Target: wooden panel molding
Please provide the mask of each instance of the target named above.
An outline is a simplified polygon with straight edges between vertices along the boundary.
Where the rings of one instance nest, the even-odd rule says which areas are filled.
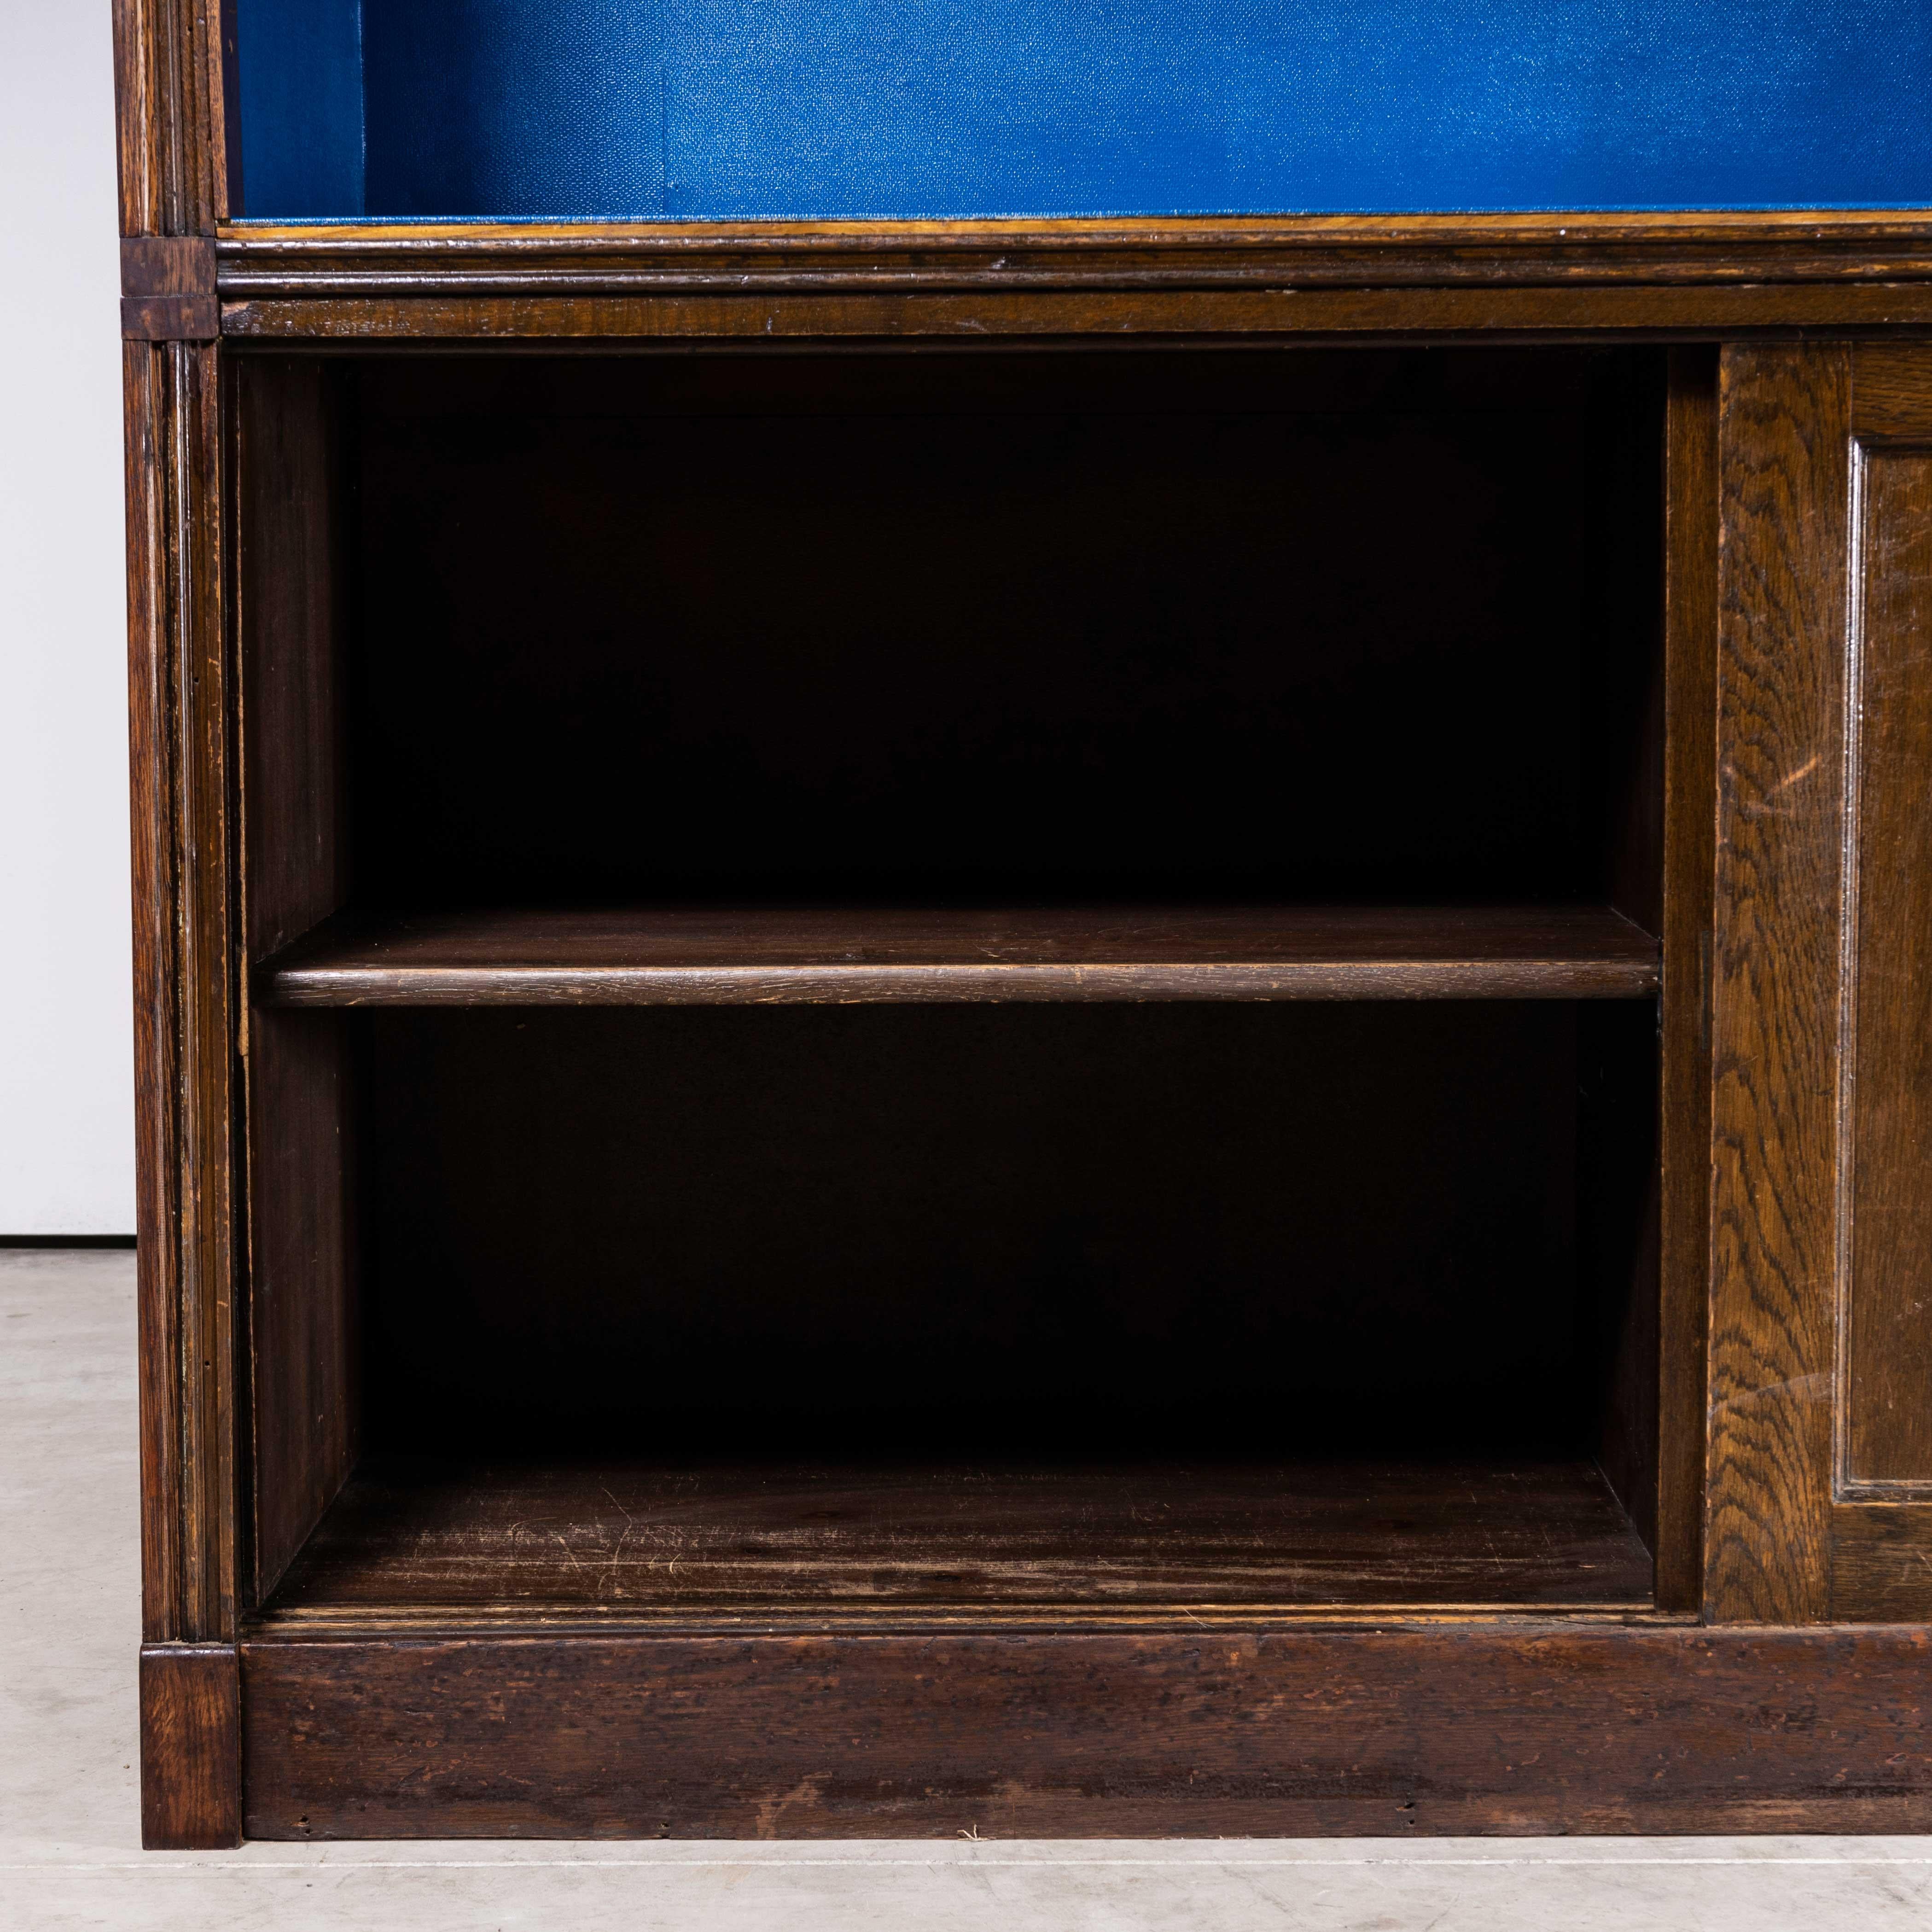
[[[1712,1410],[1704,1614],[1714,1622],[1893,1621],[1932,1616],[1932,1074],[1926,989],[1932,823],[1924,775],[1932,758],[1932,700],[1926,677],[1932,614],[1932,359],[1922,347],[1819,346],[1727,349],[1724,358],[1715,1048]]]
[[[232,1637],[236,1606],[237,1184],[238,934],[234,924],[229,650],[225,626],[218,352],[212,346],[128,344],[124,361],[128,464],[130,743],[133,775],[139,1261],[141,1325],[144,1634],[150,1642],[205,1642]]]
[[[749,344],[801,340],[960,338],[980,344],[997,338],[1219,336],[1348,340],[1363,336],[1592,338],[1614,334],[1682,338],[1772,331],[1932,329],[1932,283],[1911,282],[1778,284],[1382,286],[992,290],[958,292],[914,288],[813,292],[485,296],[448,293],[223,299],[222,334],[238,342],[565,341],[711,338]]]
[[[1855,454],[1854,605],[1848,714],[1845,1028],[1840,1144],[1844,1346],[1839,1472],[1841,1496],[1932,1498],[1932,404],[1921,416],[1923,445],[1901,446],[1861,436]]]
[[[1605,286],[1717,286],[1911,282],[1932,278],[1932,220],[1922,212],[1810,211],[1637,214],[1587,212],[1258,218],[738,223],[245,224],[221,231],[221,287],[231,299],[392,296],[604,296],[707,290],[1190,289]]]

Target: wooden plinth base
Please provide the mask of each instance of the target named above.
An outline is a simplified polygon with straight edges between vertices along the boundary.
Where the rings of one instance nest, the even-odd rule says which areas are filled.
[[[1319,1628],[1236,1626],[873,1632],[265,1635],[242,1646],[248,1834],[266,1838],[488,1835],[723,1838],[1392,1834],[1408,1832],[1922,1832],[1932,1828],[1931,1638],[1904,1628],[1730,1631],[1660,1624],[1498,1622]]]
[[[142,1842],[149,1850],[205,1850],[234,1846],[241,1839],[241,1750],[238,1652],[231,1646],[145,1646],[140,1660]]]

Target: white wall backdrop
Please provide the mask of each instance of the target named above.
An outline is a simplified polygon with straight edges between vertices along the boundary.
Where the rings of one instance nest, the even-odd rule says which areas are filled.
[[[109,0],[0,0],[0,1234],[127,1234],[134,1228],[130,938],[118,282]]]

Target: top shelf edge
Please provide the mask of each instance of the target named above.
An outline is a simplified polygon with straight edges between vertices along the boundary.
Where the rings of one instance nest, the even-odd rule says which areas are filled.
[[[1715,333],[1828,327],[1852,330],[1932,326],[1932,209],[933,221],[224,225],[213,240],[223,335],[239,340],[737,335],[1056,334],[1089,333],[1245,334]]]

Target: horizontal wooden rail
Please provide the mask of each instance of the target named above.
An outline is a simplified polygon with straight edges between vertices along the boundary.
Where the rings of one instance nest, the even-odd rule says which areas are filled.
[[[876,908],[661,908],[572,912],[526,910],[338,917],[266,964],[257,976],[257,998],[280,1006],[608,1005],[1050,1000],[1645,998],[1659,989],[1658,942],[1614,911],[1598,906],[1520,908],[1132,908],[994,910]]]

